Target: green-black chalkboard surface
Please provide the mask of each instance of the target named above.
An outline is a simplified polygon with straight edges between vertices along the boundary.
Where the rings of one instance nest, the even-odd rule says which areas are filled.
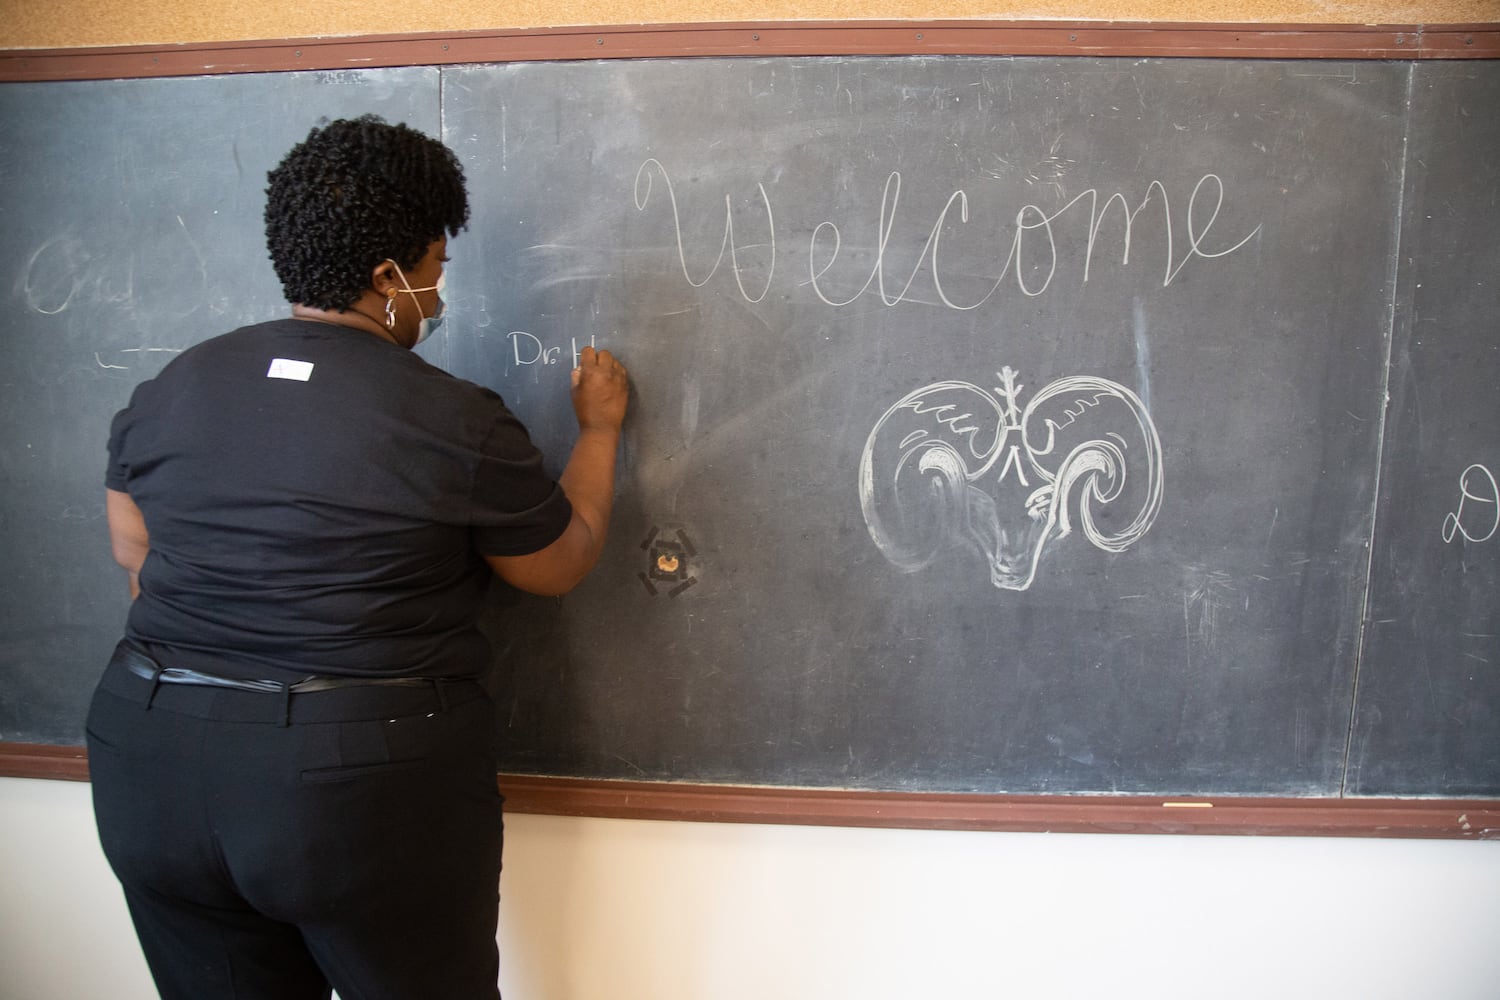
[[[266,173],[320,118],[373,112],[435,133],[439,129],[438,70],[410,68],[365,74],[321,73],[0,85],[0,225],[14,248],[0,281],[3,343],[11,359],[0,379],[0,474],[6,492],[0,511],[0,558],[8,568],[0,601],[0,741],[81,744],[83,715],[93,686],[123,626],[127,595],[109,553],[103,505],[103,472],[109,420],[126,403],[135,384],[154,375],[174,354],[212,335],[288,312],[265,252],[262,219]]]
[[[1422,67],[1412,89],[1412,132],[1403,205],[1402,260],[1369,604],[1347,788],[1358,795],[1495,795],[1500,788],[1500,489],[1500,193],[1500,75],[1493,65]]]
[[[1497,473],[1494,283],[1500,65],[1105,58],[773,58],[534,63],[0,86],[0,217],[9,236],[0,460],[8,490],[0,527],[0,740],[76,745],[87,695],[124,620],[125,588],[109,557],[101,497],[107,419],[175,351],[235,326],[285,312],[262,247],[264,172],[318,119],[373,111],[440,135],[463,159],[476,210],[470,231],[453,242],[447,326],[422,352],[455,373],[498,389],[559,469],[572,439],[567,370],[588,342],[622,354],[636,382],[610,547],[595,574],[563,600],[532,599],[496,587],[485,620],[497,648],[496,697],[505,771],[544,776],[899,792],[1197,796],[1500,795],[1495,536],[1480,540],[1495,503],[1476,467]]]

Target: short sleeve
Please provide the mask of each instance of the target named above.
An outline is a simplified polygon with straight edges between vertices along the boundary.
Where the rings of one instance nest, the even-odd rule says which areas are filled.
[[[560,484],[545,471],[542,456],[519,421],[505,409],[497,418],[482,448],[475,472],[471,501],[471,532],[475,549],[484,555],[506,556],[526,554],[540,550],[560,537],[572,519],[572,506]]]
[[[105,475],[105,484],[108,489],[120,492],[128,492],[129,464],[124,455],[126,435],[131,422],[131,410],[127,408],[118,412],[112,420],[108,444],[108,462]]]

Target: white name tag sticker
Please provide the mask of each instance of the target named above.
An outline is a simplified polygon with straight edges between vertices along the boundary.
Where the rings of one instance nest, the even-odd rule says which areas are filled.
[[[282,358],[277,358],[272,361],[266,377],[301,381],[305,382],[309,380],[314,367],[314,363]]]

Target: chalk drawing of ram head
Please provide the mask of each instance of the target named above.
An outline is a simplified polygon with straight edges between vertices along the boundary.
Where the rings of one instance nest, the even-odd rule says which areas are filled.
[[[1120,553],[1146,534],[1160,511],[1163,489],[1162,447],[1150,414],[1134,392],[1115,382],[1091,376],[1064,377],[1045,386],[1021,409],[1018,373],[1006,366],[993,393],[962,381],[937,382],[912,391],[888,409],[876,423],[864,447],[859,470],[859,494],[865,521],[874,542],[891,563],[906,572],[920,571],[956,544],[977,550],[986,560],[994,587],[1024,591],[1032,585],[1046,546],[1072,532],[1075,516],[1084,538],[1103,551]],[[1124,526],[1112,532],[1100,529],[1106,505],[1129,502]]]

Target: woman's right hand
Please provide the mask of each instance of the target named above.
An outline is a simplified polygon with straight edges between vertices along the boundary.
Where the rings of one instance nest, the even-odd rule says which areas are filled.
[[[629,393],[629,381],[627,369],[607,350],[597,350],[591,346],[581,349],[578,366],[571,373],[571,396],[580,430],[602,430],[616,432],[620,429],[627,409]]]

